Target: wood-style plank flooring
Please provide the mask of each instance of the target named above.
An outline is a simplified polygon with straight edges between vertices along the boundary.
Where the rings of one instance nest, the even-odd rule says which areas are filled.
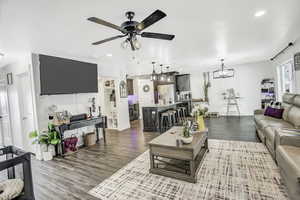
[[[64,158],[56,158],[52,161],[45,162],[32,160],[32,168],[34,179],[34,183],[35,195],[37,200],[85,200],[94,200],[97,199],[87,194],[88,191],[110,176],[124,166],[143,152],[147,150],[147,142],[158,136],[160,133],[147,132],[143,132],[139,122],[132,123],[132,128],[121,132],[113,131],[107,131],[107,145],[100,144],[95,146],[81,149],[77,152]],[[240,140],[249,141],[258,141],[255,133],[253,119],[252,117],[242,117],[239,119],[236,117],[228,117],[230,118],[220,117],[222,118],[206,120],[206,123],[210,131],[209,138],[218,139]]]

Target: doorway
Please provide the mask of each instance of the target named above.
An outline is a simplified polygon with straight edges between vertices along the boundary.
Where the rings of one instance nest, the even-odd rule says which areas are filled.
[[[26,151],[33,152],[34,152],[33,146],[31,141],[28,136],[29,136],[29,133],[35,130],[34,120],[33,101],[33,94],[32,96],[30,77],[28,72],[17,74],[18,94],[20,111],[21,127],[21,131],[23,143],[23,147]]]
[[[12,145],[13,143],[13,138],[12,140],[10,121],[9,109],[8,94],[6,80],[4,79],[2,80],[0,80],[0,136],[1,134],[0,141],[0,146],[5,146]]]

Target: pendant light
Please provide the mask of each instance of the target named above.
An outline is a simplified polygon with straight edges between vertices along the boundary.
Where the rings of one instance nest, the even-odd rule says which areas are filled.
[[[157,81],[158,79],[158,75],[155,71],[155,62],[152,62],[153,68],[153,69],[152,73],[150,77],[151,81]]]
[[[172,77],[169,72],[169,70],[170,66],[167,66],[167,73],[166,78],[167,82],[172,82]]]
[[[224,63],[224,59],[221,59],[221,69],[220,69],[213,71],[213,79],[229,78],[234,77],[235,71],[233,68],[226,68]]]
[[[164,73],[163,72],[163,64],[160,64],[161,70],[160,77],[159,75],[159,80],[163,82],[164,81],[166,81],[166,78]]]

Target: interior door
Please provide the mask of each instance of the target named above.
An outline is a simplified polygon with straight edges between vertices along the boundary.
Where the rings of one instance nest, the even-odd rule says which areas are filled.
[[[7,84],[6,86],[5,80],[0,80],[0,130],[1,140],[0,144],[1,146],[5,146],[12,145],[13,143],[12,139],[10,123],[9,110],[8,98],[7,91]]]
[[[29,133],[35,130],[34,122],[33,109],[33,96],[32,96],[30,80],[29,74],[28,72],[17,75],[18,79],[18,86],[19,102],[20,108],[21,122],[22,130],[23,148],[27,151],[34,152],[32,141],[28,138]]]

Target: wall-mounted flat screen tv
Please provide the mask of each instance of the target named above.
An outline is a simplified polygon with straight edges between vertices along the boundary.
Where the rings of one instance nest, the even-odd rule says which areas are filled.
[[[69,59],[62,58],[45,55],[39,55],[40,69],[40,77],[41,95],[67,94],[82,93],[94,93],[98,92],[98,81],[97,64],[90,63],[77,61]]]

